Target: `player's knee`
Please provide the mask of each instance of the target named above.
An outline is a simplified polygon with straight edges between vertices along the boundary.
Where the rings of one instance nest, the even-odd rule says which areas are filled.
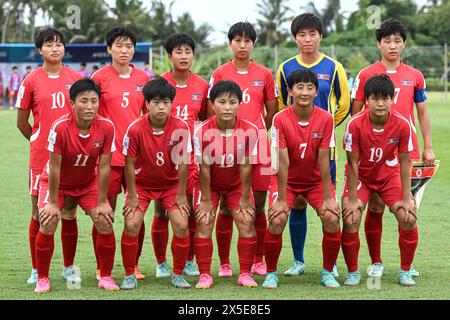
[[[211,238],[212,233],[214,225],[214,222],[209,221],[207,225],[204,218],[201,221],[197,223],[196,230],[196,234],[195,232],[196,237],[205,238]]]
[[[322,220],[323,225],[326,231],[331,232],[337,232],[339,228],[339,223],[340,221],[339,217],[334,214],[330,212],[326,212],[323,217]]]
[[[140,230],[141,225],[142,224],[137,221],[127,220],[129,221],[125,221],[124,227],[127,234],[131,236],[135,236],[138,235]]]
[[[281,234],[283,231],[286,224],[287,220],[284,216],[278,216],[271,221],[268,226],[269,229],[272,234]]]
[[[182,237],[186,236],[188,233],[188,223],[187,219],[178,219],[174,221],[172,221],[172,225],[173,231],[177,236]]]
[[[54,234],[57,228],[58,220],[56,217],[54,217],[50,219],[50,221],[45,225],[41,224],[40,227],[40,232],[50,235],[50,234]]]
[[[98,221],[94,224],[96,229],[98,233],[103,234],[108,234],[114,231],[113,227],[109,225],[109,224],[105,218],[101,217],[99,217]]]

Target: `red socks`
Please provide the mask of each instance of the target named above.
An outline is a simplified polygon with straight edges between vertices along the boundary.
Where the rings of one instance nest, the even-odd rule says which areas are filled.
[[[138,248],[138,236],[132,236],[128,235],[125,231],[123,231],[121,241],[121,245],[122,259],[125,270],[126,276],[134,274],[135,265]],[[98,240],[99,235],[98,233],[97,240]]]
[[[193,219],[189,218],[189,232],[190,242],[189,251],[188,255],[187,260],[192,261],[194,258],[195,251],[194,248],[194,237],[196,230],[196,218],[194,217]]]
[[[141,255],[142,250],[145,237],[145,223],[143,220],[142,223],[139,234],[138,242],[139,246],[138,245],[138,250],[136,258],[136,266],[138,265],[139,259]]]
[[[254,260],[255,254],[256,249],[257,237],[244,238],[239,236],[238,241],[238,253],[240,268],[240,274],[250,273],[251,268]]]
[[[370,256],[372,261],[372,264],[377,262],[382,263],[381,254],[381,245],[382,229],[382,225],[383,213],[375,213],[369,210],[368,209],[365,220],[364,227],[365,234]]]
[[[166,261],[166,252],[168,241],[169,232],[168,227],[169,220],[167,219],[163,220],[158,218],[154,216],[152,224],[152,228],[151,232],[152,240],[154,251],[158,265]]]
[[[173,273],[177,275],[181,275],[185,266],[187,257],[189,250],[190,239],[189,234],[182,238],[173,235],[171,245],[171,249],[173,257]]]
[[[409,271],[414,258],[415,253],[418,243],[418,227],[412,230],[404,230],[399,228],[399,242],[401,262],[401,269],[405,271]]]
[[[279,257],[281,252],[282,246],[282,234],[274,235],[267,229],[265,234],[264,243],[264,252],[267,268],[267,272],[273,272],[277,271],[277,265]]]
[[[217,218],[216,227],[216,239],[218,248],[218,252],[220,260],[220,265],[226,264],[230,264],[229,258],[232,238],[233,228],[233,217],[224,215],[219,213]]]
[[[112,269],[113,269],[115,253],[116,249],[116,245],[114,232],[108,234],[103,234],[97,233],[96,240],[96,252],[98,252],[98,261],[100,272],[101,277],[111,276]]]
[[[64,267],[69,267],[73,265],[76,252],[77,243],[78,237],[78,228],[76,219],[70,220],[61,219],[61,237],[62,247],[64,262]]]
[[[342,247],[343,253],[347,266],[349,272],[354,272],[358,270],[358,256],[360,247],[360,243],[359,232],[350,233],[343,229],[342,236]]]
[[[254,263],[263,262],[264,250],[264,237],[266,233],[267,225],[266,215],[264,211],[263,212],[257,213],[255,217],[255,227],[257,238],[257,243],[256,252],[255,254]]]
[[[341,234],[340,230],[334,233],[330,233],[323,229],[322,253],[323,251],[323,268],[330,272],[332,272],[338,256],[341,245]]]
[[[39,231],[40,225],[38,221],[31,218],[29,225],[29,242],[30,250],[32,261],[32,267],[33,269],[37,269],[36,259],[35,248],[36,238]]]
[[[36,238],[35,246],[36,264],[38,272],[38,278],[40,279],[49,277],[49,272],[51,259],[54,251],[54,235],[47,235],[39,231]]]
[[[210,275],[212,255],[213,255],[213,243],[211,238],[204,238],[194,237],[194,248],[196,259],[199,269],[200,274],[206,274]]]

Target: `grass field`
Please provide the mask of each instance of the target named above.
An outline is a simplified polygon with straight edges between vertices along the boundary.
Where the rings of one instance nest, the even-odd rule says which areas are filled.
[[[450,280],[450,201],[450,171],[447,166],[450,160],[449,135],[450,103],[441,102],[441,93],[429,93],[429,108],[432,121],[434,150],[441,163],[440,171],[427,188],[419,213],[419,245],[414,264],[421,274],[415,287],[409,288],[400,287],[395,281],[399,265],[398,232],[394,217],[390,213],[385,213],[382,248],[385,270],[379,290],[367,288],[365,270],[370,261],[362,229],[361,234],[360,267],[363,275],[361,285],[356,288],[343,287],[333,290],[321,287],[319,277],[322,263],[321,242],[322,233],[319,219],[312,210],[308,208],[308,230],[305,253],[307,272],[302,276],[291,278],[280,276],[280,287],[276,290],[267,290],[260,288],[245,289],[236,285],[237,277],[222,280],[217,277],[218,257],[215,249],[212,267],[216,285],[210,290],[178,290],[170,286],[169,279],[155,279],[155,261],[149,232],[153,213],[148,211],[145,218],[147,230],[142,256],[140,262],[142,272],[147,276],[135,291],[107,293],[98,289],[95,274],[96,265],[91,240],[91,220],[79,210],[79,235],[76,265],[80,267],[83,281],[81,290],[69,290],[61,280],[62,260],[59,227],[55,237],[55,249],[50,274],[53,289],[49,295],[38,295],[33,292],[34,287],[26,284],[31,265],[28,243],[28,224],[30,217],[30,201],[27,189],[28,144],[16,128],[16,111],[0,111],[0,139],[1,143],[0,164],[0,299],[194,299],[208,300],[215,299],[231,300],[235,299],[252,300],[275,299],[412,299],[450,299],[450,291],[446,285]],[[117,282],[121,281],[123,273],[120,251],[120,237],[123,227],[121,215],[118,210],[115,227],[117,245],[114,275]],[[288,229],[286,229],[278,271],[284,272],[292,262],[292,256]],[[235,229],[231,257],[235,273],[238,269],[236,244],[237,234]],[[346,271],[345,264],[341,251],[338,261],[341,284]],[[342,178],[344,154],[341,150],[339,174]],[[340,145],[344,125],[340,125],[337,135]],[[342,187],[342,181],[338,185],[338,194],[340,198]],[[170,245],[167,257],[171,265]],[[257,277],[258,284],[262,284],[263,277]],[[196,283],[196,278],[189,278],[192,285]],[[118,207],[124,202],[120,197]]]

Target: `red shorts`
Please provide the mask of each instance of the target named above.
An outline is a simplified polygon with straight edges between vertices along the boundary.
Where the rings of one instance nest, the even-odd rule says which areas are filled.
[[[199,172],[197,168],[191,168],[193,169],[189,169],[189,171],[186,188],[186,194],[189,198],[190,195],[191,197],[194,195],[194,191],[195,187],[199,182]]]
[[[118,166],[111,166],[110,178],[109,181],[107,195],[108,198],[116,196],[126,190],[126,184],[124,167]]]
[[[252,177],[251,186],[253,191],[265,191],[269,190],[270,181],[271,173],[271,165],[270,163],[268,164],[254,164],[252,168]]]
[[[386,205],[390,207],[396,203],[402,200],[402,187],[400,175],[396,174],[390,178],[380,182],[374,183],[361,180],[358,181],[357,189],[358,199],[362,201],[365,205],[367,203],[374,192],[377,192],[380,197]],[[348,191],[347,176],[345,176],[344,179],[345,180],[343,198],[348,197],[349,192]]]
[[[58,202],[58,206],[59,210],[62,210],[64,201],[66,197],[70,197],[74,199],[81,208],[86,212],[91,211],[97,207],[98,199],[98,183],[97,179],[93,179],[95,180],[88,186],[82,188],[66,189],[59,189]],[[47,179],[41,179],[40,184],[39,190],[38,207],[43,208],[48,203],[49,191],[49,183]]]
[[[136,185],[136,192],[138,197],[139,205],[136,211],[141,213],[145,213],[148,208],[150,204],[151,200],[159,200],[167,211],[178,210],[178,205],[171,205],[175,201],[178,189],[177,185],[169,189],[161,190],[156,190],[146,189]],[[126,198],[129,196],[126,192]]]
[[[28,181],[29,191],[30,195],[35,196],[39,196],[39,191],[40,177],[42,173],[42,170],[32,169],[30,168],[28,172]]]
[[[219,205],[219,201],[222,196],[225,203],[226,207],[233,211],[238,210],[239,206],[239,202],[242,193],[241,189],[241,185],[239,187],[232,189],[224,191],[211,190],[211,198],[213,205],[214,211],[216,211]],[[201,185],[197,184],[194,193],[194,202],[193,206],[195,211],[197,210],[200,204],[201,200],[201,191],[200,186]],[[252,205],[254,206],[254,199],[252,195],[251,196]]]
[[[322,205],[323,201],[323,186],[322,182],[306,185],[301,187],[297,186],[288,185],[286,191],[286,201],[289,208],[293,207],[299,195],[305,198],[306,201],[316,210]],[[277,176],[275,175],[271,177],[271,181],[269,189],[269,208],[271,208],[273,204],[276,200],[278,193]],[[336,199],[335,186],[331,183],[331,192],[333,199]]]

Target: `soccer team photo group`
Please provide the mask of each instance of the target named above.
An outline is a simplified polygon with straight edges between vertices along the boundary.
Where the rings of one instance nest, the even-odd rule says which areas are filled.
[[[334,299],[392,299],[450,298],[446,288],[449,258],[448,220],[448,173],[438,165],[446,165],[448,103],[441,102],[444,93],[428,92],[425,72],[403,60],[412,32],[399,17],[384,16],[368,34],[378,56],[351,73],[345,63],[322,51],[321,43],[330,33],[319,11],[295,10],[287,22],[290,33],[287,38],[298,52],[270,67],[255,58],[255,50],[264,34],[252,21],[226,19],[230,24],[225,36],[228,58],[206,75],[193,71],[203,46],[183,27],[159,39],[168,63],[157,67],[149,60],[144,70],[134,62],[139,40],[133,22],[116,21],[101,37],[109,61],[89,73],[84,62],[80,71],[66,65],[68,41],[64,31],[50,23],[34,32],[34,50],[42,63],[21,76],[17,67],[11,69],[6,88],[1,87],[3,109],[0,120],[2,136],[2,188],[1,271],[6,285],[2,299],[85,299],[139,299]]]

